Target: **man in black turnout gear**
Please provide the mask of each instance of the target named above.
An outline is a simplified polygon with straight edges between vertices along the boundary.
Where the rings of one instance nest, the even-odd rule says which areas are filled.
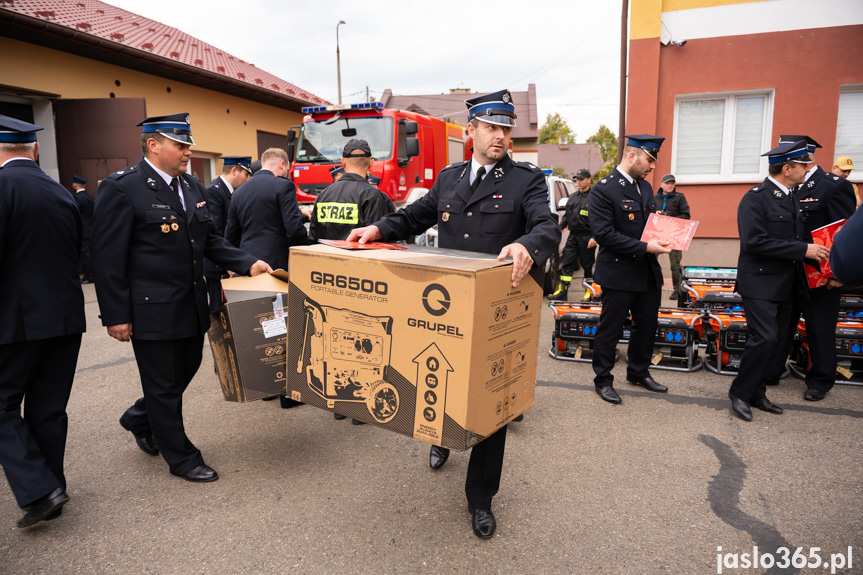
[[[569,287],[572,280],[572,274],[578,267],[579,259],[584,272],[584,278],[592,278],[595,259],[595,250],[597,244],[592,235],[588,218],[589,214],[588,205],[591,175],[587,169],[581,169],[576,174],[577,192],[567,199],[565,216],[561,225],[569,228],[569,235],[565,245],[559,285],[558,290],[547,299],[551,301],[567,301]]]

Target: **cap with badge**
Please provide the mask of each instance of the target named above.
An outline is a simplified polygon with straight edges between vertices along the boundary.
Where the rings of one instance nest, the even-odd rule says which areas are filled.
[[[816,141],[810,137],[805,135],[780,135],[778,144],[792,144],[802,140],[806,141],[807,147],[807,153],[813,154],[817,148],[822,148],[822,146]]]
[[[76,174],[72,178],[72,183],[83,185],[85,185],[87,181],[86,179],[81,176]]]
[[[236,166],[242,169],[251,175],[252,172],[251,167],[251,157],[247,156],[222,156],[223,164],[225,166]]]
[[[0,115],[0,143],[29,143],[37,141],[35,132],[43,130],[42,127],[7,116]]]
[[[842,170],[849,171],[855,170],[853,161],[850,157],[846,156],[837,157],[834,163],[835,166]]]
[[[367,179],[370,184],[374,186],[379,186],[380,182],[381,182],[381,178],[371,173],[367,173]]]
[[[515,127],[517,118],[511,94],[507,89],[489,94],[475,97],[464,101],[468,109],[468,120],[476,119],[487,123],[509,127]]]
[[[591,174],[590,174],[589,170],[583,168],[579,170],[578,170],[574,177],[577,179],[587,179],[591,178]]]
[[[665,138],[648,134],[638,134],[636,135],[625,135],[626,139],[626,146],[629,146],[641,149],[652,159],[656,162],[659,150]]]
[[[676,182],[675,176],[672,174],[665,174],[661,179],[661,183]]]
[[[372,153],[369,145],[367,141],[360,139],[351,139],[346,143],[341,157],[371,157]],[[354,153],[358,150],[364,153]]]
[[[788,162],[792,162],[804,164],[813,163],[808,154],[808,143],[805,138],[795,142],[790,142],[781,144],[775,148],[763,154],[762,157],[768,157],[769,164],[776,164]]]
[[[329,169],[329,173],[334,180],[336,176],[344,172],[344,168],[343,167],[339,165]]]
[[[182,144],[196,145],[192,136],[188,113],[179,113],[170,115],[153,117],[147,118],[136,125],[143,128],[142,133],[146,134],[151,133],[157,133],[171,140],[178,142]]]

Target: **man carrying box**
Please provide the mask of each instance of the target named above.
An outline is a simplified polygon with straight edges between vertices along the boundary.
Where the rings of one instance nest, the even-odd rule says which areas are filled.
[[[377,240],[392,241],[420,234],[433,225],[438,224],[440,247],[492,254],[498,253],[498,259],[513,258],[512,286],[516,288],[529,272],[540,273],[544,264],[559,244],[561,234],[556,217],[548,208],[548,192],[543,173],[533,164],[512,161],[507,154],[516,116],[509,91],[504,90],[465,101],[469,111],[468,132],[475,144],[472,161],[453,164],[442,170],[429,193],[404,209],[384,217],[373,225],[353,230],[347,239],[364,243]],[[472,448],[465,485],[465,489],[474,532],[477,537],[490,538],[496,530],[496,521],[491,509],[491,501],[498,490],[501,477],[506,434],[505,426]],[[441,467],[450,451],[432,445],[429,464],[434,468]]]

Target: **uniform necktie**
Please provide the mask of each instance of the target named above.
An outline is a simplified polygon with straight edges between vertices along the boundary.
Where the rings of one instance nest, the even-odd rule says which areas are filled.
[[[486,171],[484,166],[481,166],[477,171],[476,176],[470,188],[473,194],[479,186],[482,180],[482,176],[484,175]]]
[[[185,206],[182,198],[179,193],[179,187],[178,178],[174,177],[171,181],[170,187],[174,192],[179,200],[185,213]]]

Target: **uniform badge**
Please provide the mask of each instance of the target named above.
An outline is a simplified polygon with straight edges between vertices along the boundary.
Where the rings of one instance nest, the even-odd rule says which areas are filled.
[[[607,179],[605,178],[601,180],[601,183],[604,184],[606,183]]]
[[[444,212],[441,218],[443,222],[447,222],[450,218],[450,216],[449,212]]]
[[[196,204],[196,208],[200,208],[205,206],[206,205],[206,201],[203,201]]]
[[[498,179],[504,176],[504,172],[502,167],[496,167],[494,171],[494,176],[497,180]]]
[[[171,230],[175,231],[175,232],[179,230],[179,225],[176,223],[172,223],[170,226]]]
[[[497,194],[492,196],[493,199],[502,199],[503,196],[499,194]]]
[[[148,178],[147,181],[148,186],[154,189],[155,189],[156,185],[156,183],[154,179],[150,178]]]
[[[189,183],[187,181],[183,180],[182,180],[186,188],[189,188]]]
[[[773,193],[774,197],[778,199],[781,199],[783,196],[782,192],[777,190],[774,190]]]
[[[161,228],[162,233],[169,233],[170,229],[170,226],[167,224],[163,224],[162,223]]]
[[[464,175],[466,171],[467,167],[465,166],[462,171],[460,175],[459,174],[459,178],[462,178]]]
[[[508,92],[505,92],[502,97],[502,99],[503,103],[508,104],[512,101]]]
[[[807,183],[807,187],[811,189],[812,188],[815,186],[815,182],[814,181],[810,181]]]
[[[118,175],[123,175],[125,172],[125,170],[122,170],[117,172]]]
[[[627,215],[630,220],[634,220],[634,215],[635,214],[631,213]]]
[[[626,181],[625,179],[621,179],[620,178],[619,183],[621,186],[625,186],[626,185]]]

